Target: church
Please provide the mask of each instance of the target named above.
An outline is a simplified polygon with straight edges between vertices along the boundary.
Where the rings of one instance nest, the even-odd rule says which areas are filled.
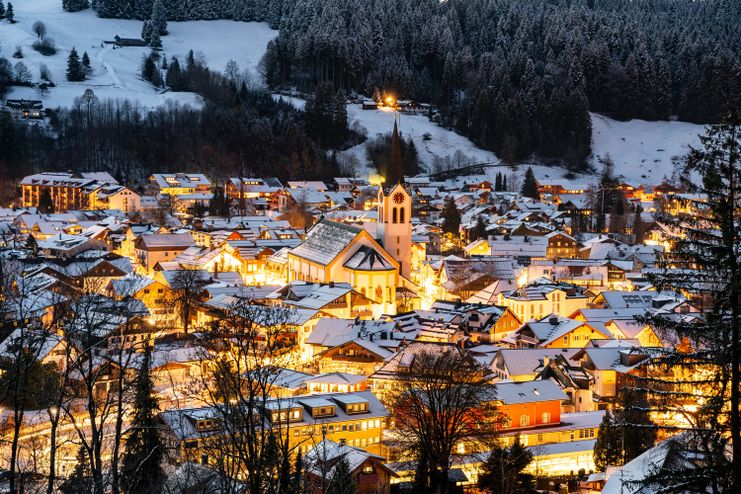
[[[304,242],[288,252],[289,281],[299,280],[319,283],[342,282],[350,283],[354,289],[376,302],[381,310],[375,317],[384,313],[391,314],[396,312],[396,288],[410,283],[412,247],[412,200],[410,192],[405,185],[398,129],[395,121],[392,136],[390,159],[385,185],[378,187],[378,221],[375,238],[366,229],[322,219],[307,232]]]

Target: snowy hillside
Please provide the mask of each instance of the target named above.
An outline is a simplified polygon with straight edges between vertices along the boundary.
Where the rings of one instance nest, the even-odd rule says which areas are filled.
[[[115,49],[109,44],[103,44],[103,40],[112,40],[115,36],[140,38],[142,21],[98,18],[92,10],[70,13],[62,11],[61,0],[23,0],[14,3],[17,23],[11,25],[3,21],[0,27],[0,48],[4,56],[14,64],[20,60],[31,70],[33,82],[38,82],[40,65],[45,64],[49,69],[56,86],[43,96],[34,88],[14,88],[7,94],[8,98],[24,98],[43,99],[47,107],[68,106],[89,87],[100,98],[118,98],[135,100],[146,106],[155,106],[170,100],[193,104],[199,104],[199,96],[189,93],[160,93],[148,83],[141,80],[138,74],[142,56],[149,52],[149,48],[133,47]],[[222,20],[212,21],[170,22],[168,26],[169,35],[162,37],[163,53],[169,56],[185,57],[190,49],[205,60],[213,70],[222,70],[229,59],[234,59],[242,70],[254,71],[268,43],[277,33],[263,23],[248,23]],[[67,83],[65,75],[67,58],[73,45],[80,54],[87,50],[94,73],[86,81],[79,83]],[[36,37],[31,27],[38,19],[46,25],[48,38],[55,40],[58,51],[54,56],[43,56],[31,47]],[[17,45],[21,47],[25,58],[18,60],[11,57]]]
[[[625,122],[616,121],[600,115],[592,114],[593,138],[592,152],[595,158],[609,154],[615,164],[615,174],[623,176],[628,182],[651,184],[660,183],[664,177],[671,177],[675,167],[672,161],[674,157],[683,157],[688,153],[690,145],[699,146],[699,135],[704,133],[704,125],[675,121],[651,122],[640,120],[633,120]]]
[[[639,120],[620,122],[598,114],[591,114],[593,128],[592,163],[597,173],[572,173],[569,181],[580,184],[598,182],[602,167],[596,159],[609,155],[615,163],[615,174],[631,183],[650,185],[661,183],[665,177],[671,177],[674,170],[673,158],[687,155],[690,145],[699,146],[699,134],[704,133],[704,126],[685,122],[651,122]],[[434,171],[435,158],[453,157],[458,150],[475,163],[500,163],[494,152],[480,149],[466,137],[437,125],[424,116],[402,115],[399,121],[399,128],[403,136],[414,140],[423,166],[429,172]],[[369,138],[391,132],[394,115],[391,111],[373,110],[362,110],[358,104],[348,104],[348,118],[351,125],[356,123],[365,129]],[[493,173],[503,171],[518,182],[528,166],[532,167],[537,178],[549,180],[563,180],[568,171],[562,168],[530,164],[511,167],[492,166]],[[364,143],[347,150],[367,168]],[[297,97],[274,96],[290,103],[299,108],[304,108],[305,101]],[[373,171],[365,169],[363,174]]]

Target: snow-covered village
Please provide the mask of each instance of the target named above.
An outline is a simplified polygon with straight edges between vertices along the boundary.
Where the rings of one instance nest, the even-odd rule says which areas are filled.
[[[376,0],[4,0],[0,5],[0,494],[684,494],[741,493],[741,3],[733,0]]]

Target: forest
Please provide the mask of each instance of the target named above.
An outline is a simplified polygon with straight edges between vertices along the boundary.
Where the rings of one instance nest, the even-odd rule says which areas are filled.
[[[280,179],[330,179],[341,174],[341,164],[335,151],[345,145],[360,142],[365,138],[349,128],[342,93],[318,93],[303,112],[284,102],[276,102],[266,90],[209,70],[205,64],[196,60],[191,51],[186,60],[166,59],[154,52],[143,60],[142,70],[154,62],[154,73],[163,75],[173,90],[196,92],[204,97],[203,108],[169,104],[150,111],[135,102],[100,100],[90,88],[68,108],[47,111],[51,129],[15,124],[9,115],[0,114],[0,176],[9,183],[34,169],[87,171],[108,170],[123,183],[143,183],[152,172],[185,171],[205,171],[218,182],[232,176],[274,176]],[[326,142],[320,129],[333,128],[341,138]]]
[[[664,120],[673,117],[697,123],[718,122],[730,103],[738,106],[741,90],[741,3],[734,0],[687,1],[683,0],[529,0],[322,0],[231,0],[187,1],[163,0],[170,20],[227,18],[248,21],[264,21],[281,31],[277,39],[270,43],[261,68],[270,87],[291,86],[310,92],[319,84],[329,82],[335,88],[370,95],[378,91],[438,104],[443,123],[470,137],[479,146],[496,151],[505,161],[514,162],[535,156],[544,161],[555,160],[581,167],[590,153],[591,129],[589,110],[620,119]],[[147,19],[151,15],[152,0],[95,0],[99,16]]]

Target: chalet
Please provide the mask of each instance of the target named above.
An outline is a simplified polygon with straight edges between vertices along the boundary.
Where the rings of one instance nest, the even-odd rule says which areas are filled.
[[[521,321],[534,320],[539,320],[551,314],[566,316],[588,306],[590,298],[585,292],[583,288],[568,284],[555,282],[547,278],[537,278],[526,285],[513,290],[499,293],[497,297],[497,305],[509,307]]]
[[[547,348],[582,348],[592,339],[612,339],[611,333],[598,324],[590,324],[580,321],[557,316],[553,314],[537,321],[531,321],[525,324],[504,340],[518,348],[531,348],[537,346]]]
[[[344,318],[354,317],[368,319],[373,316],[375,302],[361,293],[357,292],[349,283],[334,283],[322,284],[294,281],[274,292],[269,296],[273,300],[280,301],[284,306],[320,310],[324,313],[335,317]]]
[[[118,47],[146,47],[147,43],[143,40],[139,38],[123,38],[118,35],[114,35],[114,44]]]
[[[176,173],[174,174],[154,174],[149,177],[150,186],[159,194],[165,195],[176,196],[185,194],[208,193],[211,191],[211,184],[204,174],[196,174]]]
[[[384,463],[384,457],[368,453],[364,450],[356,447],[347,446],[346,441],[335,442],[327,439],[323,439],[306,453],[305,460],[308,466],[307,471],[311,494],[323,494],[326,490],[321,486],[327,479],[331,479],[340,460],[344,460],[349,468],[349,473],[353,478],[356,494],[390,494],[390,479],[398,475]]]
[[[42,100],[7,99],[5,105],[15,119],[42,119],[45,114]]]
[[[492,362],[491,367],[496,376],[502,379],[511,380],[515,382],[533,380],[542,371],[544,364],[560,355],[569,358],[575,354],[579,350],[575,349],[558,348],[519,348],[515,349],[502,349],[498,350]]]
[[[536,376],[536,380],[550,379],[557,384],[565,392],[569,399],[562,403],[562,411],[566,413],[585,412],[590,412],[594,410],[594,403],[592,397],[592,389],[594,385],[594,378],[579,365],[570,361],[568,357],[563,354],[557,354],[552,358],[544,355],[542,369]]]
[[[616,398],[619,389],[633,383],[629,374],[633,372],[649,357],[645,350],[637,349],[627,343],[623,346],[605,347],[585,347],[571,357],[572,361],[579,362],[581,366],[594,380],[593,391],[595,401],[602,402],[597,405],[598,409],[605,409],[608,402]]]
[[[379,454],[383,451],[381,442],[389,412],[370,390],[351,393],[332,393],[269,399],[262,410],[267,425],[288,442],[291,450],[301,450],[304,454],[310,450],[319,437],[363,449],[372,454]],[[196,459],[205,463],[209,462],[209,448],[201,448],[210,436],[217,436],[223,433],[222,415],[211,406],[196,408],[183,408],[169,410],[159,413],[164,425],[164,434],[176,457],[180,461]]]
[[[179,255],[194,244],[192,236],[186,233],[180,234],[141,234],[134,242],[135,255],[143,269],[148,272],[152,272],[156,264],[161,261],[172,261]]]
[[[539,380],[532,381],[505,383],[495,384],[497,409],[505,418],[504,430],[521,430],[540,427],[546,427],[561,424],[561,403],[570,399],[553,380]]]

